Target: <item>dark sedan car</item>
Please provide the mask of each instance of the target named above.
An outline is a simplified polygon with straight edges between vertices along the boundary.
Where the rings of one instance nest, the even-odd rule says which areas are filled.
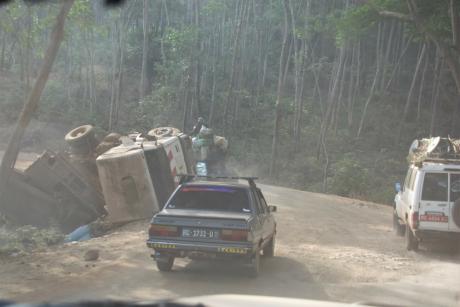
[[[260,189],[255,185],[254,178],[244,178],[245,183],[241,183],[241,178],[222,179],[193,177],[186,180],[175,191],[162,210],[153,217],[149,231],[148,247],[155,249],[152,257],[156,260],[158,269],[162,271],[170,271],[176,257],[234,260],[241,261],[248,265],[250,276],[258,276],[261,252],[264,256],[273,257],[275,247],[276,223],[272,212],[276,211],[276,206],[268,206]]]

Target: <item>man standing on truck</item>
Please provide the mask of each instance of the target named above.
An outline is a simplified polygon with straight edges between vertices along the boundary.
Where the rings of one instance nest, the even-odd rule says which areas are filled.
[[[204,118],[203,117],[199,117],[197,120],[197,122],[193,128],[192,132],[190,133],[191,137],[193,137],[197,136],[203,127],[206,127]]]
[[[223,176],[227,175],[225,163],[228,145],[227,140],[223,137],[218,136],[214,136],[213,144],[211,146],[210,151],[208,157],[208,163],[210,171],[215,175],[219,176]]]

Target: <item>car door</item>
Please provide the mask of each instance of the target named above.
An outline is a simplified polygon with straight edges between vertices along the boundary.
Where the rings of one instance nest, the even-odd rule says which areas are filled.
[[[265,217],[264,230],[264,234],[265,238],[270,238],[274,234],[276,225],[275,220],[273,215],[269,210],[269,208],[264,196],[263,195],[260,189],[258,189],[257,192],[262,208],[263,206]]]
[[[263,209],[260,201],[256,191],[252,189],[251,190],[252,197],[254,201],[254,206],[255,222],[253,231],[255,236],[257,240],[261,238],[263,239],[264,237],[264,229],[265,217]]]
[[[457,226],[453,218],[454,216],[453,211],[456,200],[460,199],[460,173],[450,173],[449,186],[449,211],[449,218],[448,227],[449,231],[456,231],[456,232],[460,231],[460,227]]]
[[[420,229],[429,230],[448,231],[449,214],[448,189],[449,177],[447,172],[425,172],[423,178],[422,191],[419,204],[419,224]]]

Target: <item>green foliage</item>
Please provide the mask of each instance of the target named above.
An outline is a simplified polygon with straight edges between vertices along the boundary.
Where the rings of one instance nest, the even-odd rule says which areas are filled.
[[[335,163],[332,168],[334,170],[334,174],[331,180],[331,191],[336,194],[343,196],[358,197],[366,194],[367,183],[368,179],[368,170],[361,165],[358,160],[346,154],[343,158]]]
[[[38,248],[42,248],[60,243],[64,239],[64,235],[54,228],[46,229],[41,229],[31,226],[22,226],[22,227],[11,229],[4,227],[0,228],[0,256],[7,256],[12,254],[30,251]]]
[[[359,5],[355,7],[349,9],[344,12],[342,16],[338,19],[337,24],[337,29],[336,40],[339,45],[343,45],[347,40],[355,40],[363,36],[368,33],[375,25],[380,19],[377,11],[369,4],[364,5]]]

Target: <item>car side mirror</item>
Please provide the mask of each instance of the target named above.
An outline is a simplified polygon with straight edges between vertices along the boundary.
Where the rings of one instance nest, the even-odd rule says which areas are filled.
[[[277,206],[271,205],[269,207],[268,205],[269,212],[277,212]]]
[[[395,185],[395,189],[397,193],[400,193],[402,190],[401,185],[398,181]]]

